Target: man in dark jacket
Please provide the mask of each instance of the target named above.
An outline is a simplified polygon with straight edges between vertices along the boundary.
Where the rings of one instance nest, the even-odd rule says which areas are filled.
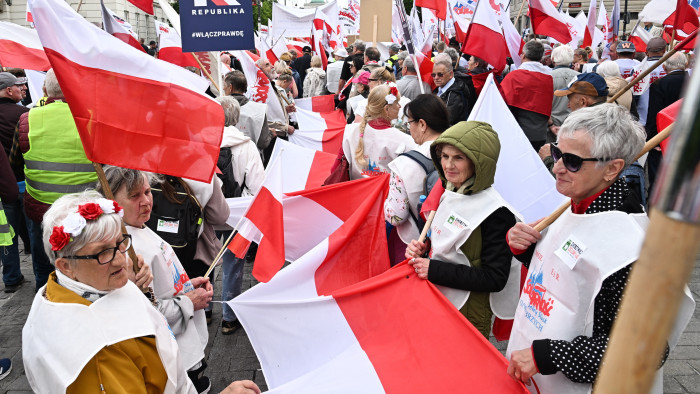
[[[303,55],[295,60],[294,61],[291,66],[294,69],[298,72],[301,78],[301,86],[303,86],[304,80],[306,76],[306,71],[311,67],[310,62],[311,64],[311,53],[312,51],[310,46],[304,46],[303,51]]]
[[[647,135],[647,140],[651,139],[658,133],[656,119],[659,112],[679,99],[685,81],[688,76],[686,70],[688,62],[685,54],[681,52],[677,52],[664,62],[663,67],[667,75],[653,82],[649,88],[649,102],[647,120],[645,127]],[[648,172],[649,186],[649,190],[652,190],[662,156],[659,146],[649,152],[646,164]]]
[[[442,54],[435,57],[435,59],[432,76],[434,81],[437,86],[433,93],[438,95],[445,103],[447,107],[449,116],[449,124],[453,125],[460,121],[465,121],[469,115],[476,101],[476,93],[470,77],[467,75],[459,78],[455,78],[451,58],[446,54]]]
[[[8,72],[0,72],[0,142],[7,156],[9,156],[15,129],[21,115],[30,110],[23,106],[16,104],[23,99],[22,86],[27,82],[27,78],[18,78]]]

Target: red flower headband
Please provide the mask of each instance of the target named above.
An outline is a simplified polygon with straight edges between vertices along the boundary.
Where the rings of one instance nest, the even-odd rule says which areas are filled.
[[[58,251],[63,249],[67,244],[73,240],[73,237],[80,235],[87,223],[86,220],[93,220],[97,219],[103,214],[110,214],[115,213],[123,218],[123,211],[116,201],[100,198],[95,202],[79,205],[77,212],[69,213],[62,221],[61,226],[54,226],[49,241],[52,247],[52,251]]]

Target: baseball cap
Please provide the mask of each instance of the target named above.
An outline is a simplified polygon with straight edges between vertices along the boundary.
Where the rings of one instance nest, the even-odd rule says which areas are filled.
[[[398,44],[394,43],[392,44],[391,44],[389,48],[391,51],[398,52],[400,51],[400,46]]]
[[[368,85],[369,82],[370,72],[366,71],[361,71],[356,77],[352,79],[352,83],[362,83],[360,84]]]
[[[608,87],[603,77],[596,73],[583,73],[578,75],[576,79],[569,84],[567,89],[557,90],[553,94],[558,97],[567,96],[573,93],[577,93],[594,97],[606,97],[608,94]]]
[[[27,78],[23,77],[19,78],[16,77],[12,74],[8,72],[0,72],[0,89],[4,89],[14,85],[22,85],[27,83]]]
[[[309,46],[304,46],[303,48],[303,52],[306,53],[308,52],[309,54],[312,50],[313,49]]]
[[[632,42],[628,41],[619,41],[616,47],[616,51],[619,53],[632,53],[636,52],[636,50],[635,46]]]
[[[348,54],[345,48],[341,47],[340,47],[334,51],[333,54],[337,56],[340,56],[344,58],[348,56]]]

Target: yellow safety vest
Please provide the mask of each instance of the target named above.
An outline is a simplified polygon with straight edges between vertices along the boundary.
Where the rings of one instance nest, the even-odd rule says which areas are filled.
[[[12,241],[14,237],[14,232],[12,226],[11,227],[7,221],[1,199],[0,202],[0,246],[7,246],[12,245]]]
[[[91,161],[87,159],[74,120],[67,103],[57,101],[42,107],[34,108],[28,114],[30,150],[24,154],[26,185],[27,192],[35,199],[46,204],[51,204],[64,194],[75,193],[94,188],[97,177]]]

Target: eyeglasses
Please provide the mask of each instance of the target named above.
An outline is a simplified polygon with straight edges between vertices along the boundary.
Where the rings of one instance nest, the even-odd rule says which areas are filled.
[[[576,155],[569,153],[563,153],[554,143],[550,143],[550,151],[551,155],[555,162],[559,161],[561,159],[566,169],[571,172],[576,172],[580,170],[584,161],[609,161],[609,159],[601,158],[582,158]]]
[[[447,74],[448,73],[439,72],[437,73],[433,73],[431,74],[432,78],[435,78],[436,76],[441,78]]]
[[[63,256],[64,258],[71,259],[93,259],[97,260],[99,265],[104,265],[112,262],[116,255],[116,252],[126,253],[131,247],[131,235],[126,234],[122,240],[118,242],[114,248],[108,248],[96,254],[90,255]]]
[[[369,77],[368,81],[372,81],[375,82],[379,80],[375,78],[376,79],[370,78]]]

